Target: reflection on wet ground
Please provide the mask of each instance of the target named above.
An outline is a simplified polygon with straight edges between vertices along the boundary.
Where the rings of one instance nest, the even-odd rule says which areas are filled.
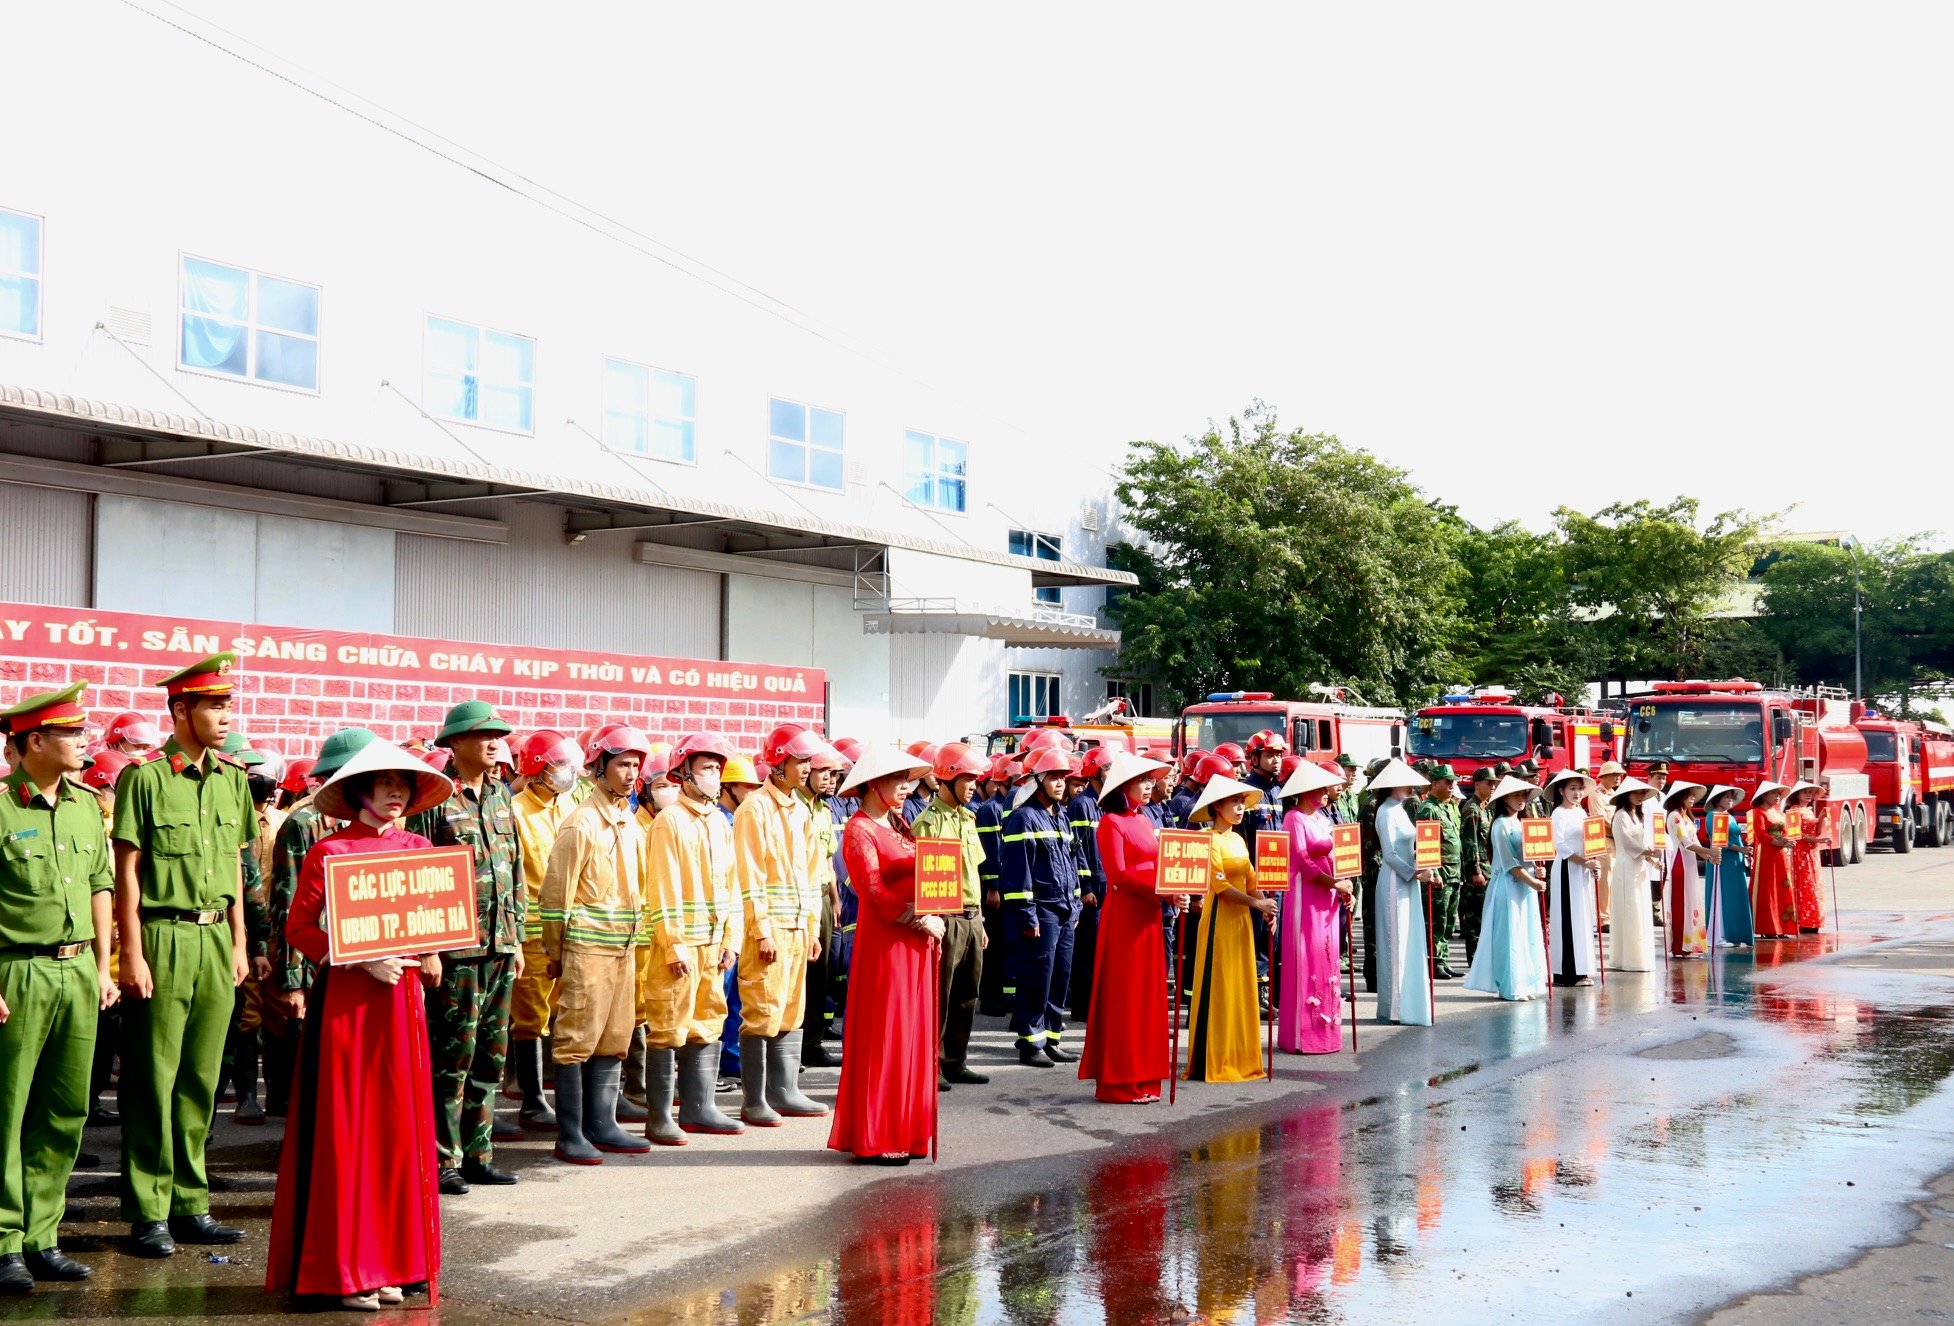
[[[950,1178],[910,1175],[871,1189],[826,1223],[840,1238],[832,1255],[636,1314],[639,1323],[989,1323],[1380,1322],[1551,1314],[1559,1320],[1662,1320],[1820,1265],[1897,1229],[1897,1203],[1954,1157],[1954,983],[1802,963],[1838,943],[1829,936],[1665,969],[1559,995],[1551,1005],[1507,1005],[1377,1050],[1404,1061],[1392,1080],[1414,1084],[1365,1098],[1348,1079],[1280,1118],[1193,1141],[1154,1137],[1077,1164],[1027,1164]]]

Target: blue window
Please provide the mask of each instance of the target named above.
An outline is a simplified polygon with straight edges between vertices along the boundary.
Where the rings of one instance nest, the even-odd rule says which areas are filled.
[[[42,220],[36,216],[0,209],[0,333],[40,339],[42,333]]]
[[[1060,713],[1060,676],[1056,674],[1012,672],[1008,674],[1008,719],[1013,724],[1050,717]]]
[[[1009,552],[1013,555],[1056,561],[1062,560],[1062,542],[1060,536],[1013,529],[1009,534]],[[1043,587],[1033,591],[1036,601],[1056,606],[1062,602],[1059,588]]]
[[[197,258],[186,256],[182,259],[179,352],[179,368],[317,392],[319,379],[319,287]]]
[[[770,398],[768,472],[777,479],[840,491],[843,487],[843,414],[776,398]]]
[[[531,338],[429,315],[426,322],[424,406],[433,415],[515,432],[534,433],[535,341]]]
[[[905,491],[910,500],[920,505],[958,513],[965,513],[967,500],[967,444],[912,430],[905,433]]]
[[[695,463],[696,380],[687,375],[607,357],[604,362],[603,441],[611,448],[667,460]]]

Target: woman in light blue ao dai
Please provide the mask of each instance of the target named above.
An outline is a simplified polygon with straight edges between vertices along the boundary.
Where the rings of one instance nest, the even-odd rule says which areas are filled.
[[[1547,881],[1543,871],[1523,859],[1520,812],[1528,796],[1539,789],[1509,775],[1495,790],[1492,799],[1495,817],[1492,829],[1492,867],[1487,887],[1479,944],[1464,983],[1466,988],[1495,995],[1504,1000],[1529,1000],[1544,995],[1549,985],[1540,908]]]

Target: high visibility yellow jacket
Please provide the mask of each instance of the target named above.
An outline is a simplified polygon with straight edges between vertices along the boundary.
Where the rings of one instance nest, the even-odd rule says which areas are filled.
[[[543,948],[555,960],[570,946],[627,948],[639,932],[644,910],[643,873],[646,843],[627,802],[600,787],[566,820],[551,850],[540,894]]]
[[[574,793],[545,797],[537,794],[532,783],[512,798],[518,831],[523,881],[528,901],[525,917],[525,940],[540,940],[542,935],[541,891],[551,852],[558,834],[579,802]]]
[[[681,944],[738,950],[741,935],[732,825],[716,804],[686,796],[657,815],[647,839],[645,869],[646,917],[650,934],[666,953]]]
[[[817,881],[817,848],[807,802],[769,781],[749,795],[733,816],[737,878],[744,905],[745,933],[761,940],[771,939],[775,930],[796,931],[818,925],[821,901]]]

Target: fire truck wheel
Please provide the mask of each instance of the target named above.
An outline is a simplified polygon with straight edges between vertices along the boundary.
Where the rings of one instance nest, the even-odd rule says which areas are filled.
[[[1864,861],[1868,829],[1863,819],[1856,815],[1852,821],[1851,852],[1849,864],[1858,864]]]
[[[1950,831],[1950,809],[1948,803],[1941,801],[1935,801],[1933,815],[1931,845],[1936,848],[1946,847],[1949,843]]]
[[[1902,820],[1893,832],[1891,846],[1895,853],[1904,854],[1912,851],[1918,834],[1920,830],[1914,808],[1909,807],[1902,814]]]

